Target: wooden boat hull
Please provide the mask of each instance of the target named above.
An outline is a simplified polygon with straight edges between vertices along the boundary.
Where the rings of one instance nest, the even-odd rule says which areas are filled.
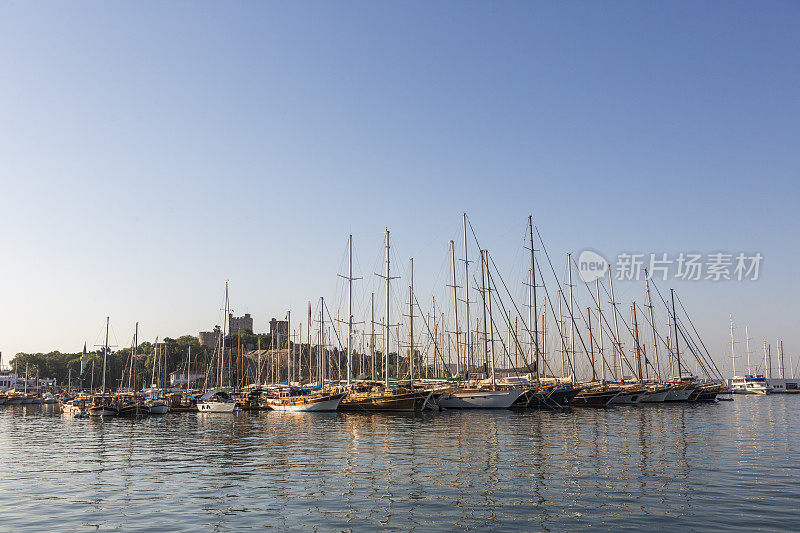
[[[399,393],[382,391],[375,393],[371,392],[367,393],[352,393],[345,397],[339,405],[339,410],[346,411],[369,412],[380,411],[391,412],[418,412],[423,410],[433,393],[432,391],[414,391]]]
[[[699,402],[712,402],[716,401],[718,395],[721,391],[721,389],[710,388],[708,389],[704,389],[700,394],[697,400]]]
[[[134,403],[121,406],[118,411],[118,416],[123,417],[140,417],[148,415],[150,411],[148,407],[141,403]]]
[[[438,406],[445,409],[507,409],[519,398],[530,389],[513,389],[511,390],[485,391],[483,390],[458,390],[451,392],[446,392],[439,397],[437,401]]]
[[[301,396],[285,398],[267,398],[267,403],[272,410],[279,411],[293,412],[316,411],[336,411],[346,394],[341,392],[340,394],[328,395],[317,397],[305,397]]]
[[[118,409],[108,406],[95,406],[88,409],[89,416],[96,417],[110,417],[117,416],[118,412]]]
[[[591,391],[583,390],[573,398],[571,405],[581,407],[581,406],[592,407],[604,407],[609,405],[610,403],[620,392],[615,390],[607,391]]]
[[[187,405],[173,405],[171,406],[170,407],[170,412],[197,412],[198,410],[196,407]]]

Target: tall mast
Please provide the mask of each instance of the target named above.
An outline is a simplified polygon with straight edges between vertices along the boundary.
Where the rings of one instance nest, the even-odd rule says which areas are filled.
[[[489,350],[489,354],[492,390],[496,390],[495,369],[495,361],[493,328],[491,299],[491,281],[489,273],[488,250],[483,250],[486,280],[485,284],[486,290],[486,307],[488,312]]]
[[[385,387],[389,388],[389,354],[390,332],[390,233],[387,227],[386,232],[386,276],[385,283],[386,293],[385,297],[386,301],[385,329],[384,348],[384,361]]]
[[[348,326],[347,349],[347,384],[351,384],[352,364],[352,346],[353,324],[352,299],[352,284],[353,278],[352,255],[352,234],[350,234],[348,238],[349,262],[348,289]]]
[[[190,343],[188,347],[187,364],[187,368],[186,375],[187,379],[186,388],[187,394],[189,390],[190,379],[191,373],[191,345]]]
[[[325,346],[324,311],[324,297],[320,297],[320,338],[319,371],[321,385],[324,389],[325,373]]]
[[[674,289],[671,289],[671,295],[673,316],[674,334],[674,345],[675,351],[678,370],[678,379],[681,380],[682,378],[682,368],[680,359],[680,355],[678,333],[677,317],[675,305],[674,293]]]
[[[546,316],[547,309],[546,305],[547,299],[545,298],[543,299],[542,314],[542,325],[541,349],[540,347],[542,373],[546,376],[546,366],[545,355],[547,352],[546,348],[547,344]],[[537,370],[537,376],[538,374],[538,368]]]
[[[596,295],[598,319],[599,349],[599,355],[601,367],[602,382],[606,382],[605,367],[605,363],[603,349],[603,341],[602,312],[600,300],[599,285],[599,278],[595,278],[596,290]]]
[[[750,356],[751,354],[749,342],[750,340],[748,326],[745,326],[746,344],[747,366],[747,374],[752,376],[751,361]]]
[[[464,239],[464,265],[465,279],[464,284],[465,292],[465,320],[467,332],[470,330],[470,311],[469,288],[470,283],[469,276],[468,246],[467,233],[467,216],[465,212],[462,215]],[[473,351],[472,344],[469,340],[469,335],[468,333],[465,353],[465,377],[469,380],[469,373],[470,365],[473,364]]]
[[[736,377],[735,357],[734,344],[734,331],[733,318],[731,313],[730,318],[730,339],[731,353],[732,369],[732,373],[733,377]]]
[[[779,362],[779,375],[780,379],[785,379],[785,364],[783,350],[783,344],[780,339],[776,339],[776,350],[778,350]]]
[[[772,380],[772,346],[771,344],[767,344],[767,358],[769,361],[769,374],[767,377]]]
[[[573,293],[571,252],[567,254],[568,264],[568,278],[569,296],[570,300],[569,304],[570,322],[570,351],[568,354],[568,359],[570,362],[570,366],[572,370],[573,382],[576,377],[575,364],[576,357],[575,350],[575,326],[574,303]]]
[[[109,325],[109,317],[107,317],[107,323],[105,339],[104,348],[103,372],[102,381],[102,394],[105,395],[106,389],[106,375],[107,359],[108,347]],[[26,385],[27,383],[27,375],[26,377]]]
[[[529,300],[529,327],[533,327],[533,338],[531,340],[534,347],[536,375],[538,380],[539,373],[540,357],[538,331],[538,320],[536,290],[536,269],[535,262],[532,215],[529,215],[529,239],[531,258],[530,277]]]
[[[561,378],[564,378],[566,373],[565,354],[566,346],[563,331],[562,299],[562,292],[560,288],[557,292],[558,312],[558,332],[560,341],[561,363]]]
[[[651,332],[653,347],[653,356],[655,360],[656,368],[656,382],[660,379],[661,372],[660,371],[660,366],[658,350],[657,336],[655,324],[653,306],[649,286],[649,278],[646,271],[645,272],[647,306],[649,311],[649,315],[651,327]]]
[[[224,353],[225,355],[225,341],[229,318],[229,312],[228,308],[229,304],[228,295],[228,281],[226,280],[225,286],[224,315],[221,345],[221,351],[219,355],[218,374],[218,387],[222,387],[223,381]]]
[[[644,381],[643,377],[641,357],[641,349],[639,341],[638,326],[637,316],[636,311],[636,304],[634,301],[632,304],[632,312],[634,327],[637,363],[640,385]]]
[[[613,377],[615,381],[618,380],[618,364],[619,358],[623,358],[621,340],[619,330],[616,303],[614,296],[613,283],[613,276],[609,275],[611,301],[615,334],[614,342],[612,342],[613,354],[612,356],[613,360]]]
[[[596,381],[597,377],[595,365],[594,349],[593,342],[593,334],[591,322],[591,308],[587,306],[587,313],[589,336],[589,343],[590,355],[592,371],[592,381]]]
[[[134,345],[132,353],[129,375],[129,388],[135,392],[135,380],[134,376],[135,362],[137,354],[138,342],[138,322],[135,323]]]
[[[410,335],[409,340],[409,367],[410,385],[413,386],[414,362],[414,336],[413,321],[414,317],[413,300],[413,257],[410,260],[410,273],[409,296],[409,320],[410,318],[409,327],[410,325],[409,332]]]
[[[456,350],[456,376],[460,378],[461,370],[460,364],[461,362],[460,341],[459,343],[460,335],[458,317],[458,303],[456,278],[455,259],[454,242],[452,239],[450,243],[452,278],[454,321],[455,342]],[[465,279],[465,285],[468,283]]]
[[[287,385],[291,387],[291,311],[287,311],[286,318],[287,316]]]
[[[312,305],[310,300],[308,303],[308,327],[307,331],[308,351],[309,382],[313,381],[313,375],[312,352],[311,337],[313,324],[312,321]]]
[[[489,361],[488,362],[489,355],[487,323],[487,311],[486,288],[486,283],[485,272],[486,264],[484,252],[483,250],[479,250],[481,259],[481,289],[483,301],[482,311],[483,313],[483,356],[484,368],[487,368]]]
[[[157,386],[156,376],[157,377],[156,371],[156,367],[158,360],[158,335],[155,340],[154,346],[153,357],[153,366],[151,378],[151,389]]]
[[[370,349],[371,353],[372,367],[371,377],[374,381],[377,378],[375,364],[376,363],[375,354],[375,326],[374,303],[374,298],[375,294],[374,291],[371,295],[371,317],[370,324],[371,322],[370,339]]]

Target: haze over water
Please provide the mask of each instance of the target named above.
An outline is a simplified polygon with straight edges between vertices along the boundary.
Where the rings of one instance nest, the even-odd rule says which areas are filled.
[[[679,404],[565,411],[444,412],[415,415],[262,412],[233,415],[174,414],[137,420],[71,419],[49,406],[6,406],[0,410],[0,505],[4,510],[1,528],[20,532],[55,528],[62,531],[128,530],[223,531],[271,528],[298,530],[454,530],[526,530],[655,529],[669,531],[724,529],[789,530],[798,520],[800,436],[795,419],[800,396],[745,397],[710,405]]]

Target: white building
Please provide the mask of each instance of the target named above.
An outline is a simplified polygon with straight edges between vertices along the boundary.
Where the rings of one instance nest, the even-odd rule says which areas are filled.
[[[170,385],[173,387],[181,386],[181,385],[185,386],[187,383],[187,376],[185,371],[176,371],[169,374]],[[200,373],[189,373],[190,385],[196,385],[205,379],[205,375]]]

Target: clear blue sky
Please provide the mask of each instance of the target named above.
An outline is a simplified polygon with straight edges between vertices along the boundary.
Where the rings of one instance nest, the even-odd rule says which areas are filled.
[[[460,212],[468,211],[484,242],[511,270],[527,214],[533,213],[555,256],[589,247],[612,257],[618,251],[759,251],[765,256],[760,282],[677,284],[708,342],[721,357],[726,347],[729,312],[758,339],[784,336],[787,352],[798,354],[800,339],[796,328],[800,159],[800,5],[790,2],[630,2],[323,2],[1,3],[0,8],[0,233],[2,237],[0,339],[4,363],[17,351],[75,350],[98,341],[105,315],[111,315],[118,344],[127,345],[137,319],[146,338],[196,332],[218,323],[224,280],[230,279],[234,309],[255,314],[257,330],[289,308],[303,315],[307,300],[336,295],[347,233],[354,233],[365,287],[372,285],[384,227],[392,229],[400,262],[414,255],[421,292],[440,294],[448,240],[459,237]],[[624,298],[639,297],[639,285],[619,288]]]

